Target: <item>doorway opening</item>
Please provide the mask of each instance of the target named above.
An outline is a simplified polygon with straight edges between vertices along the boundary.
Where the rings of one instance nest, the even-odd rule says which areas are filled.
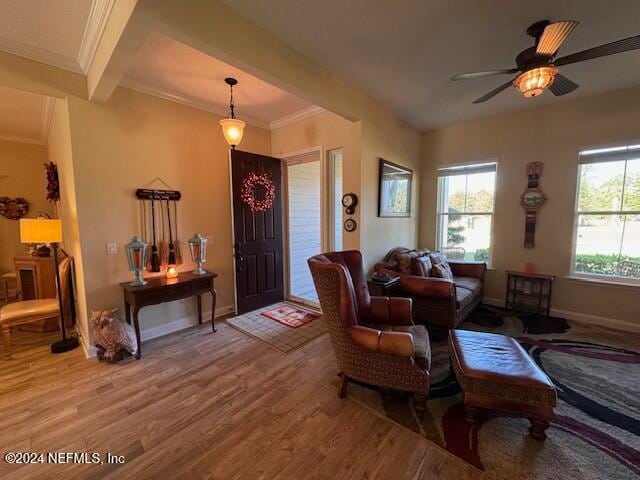
[[[322,186],[322,147],[318,147],[285,156],[283,162],[285,174],[286,196],[286,222],[287,256],[288,299],[317,306],[318,299],[308,265],[307,259],[322,252],[323,248],[323,214],[322,201],[323,197]]]

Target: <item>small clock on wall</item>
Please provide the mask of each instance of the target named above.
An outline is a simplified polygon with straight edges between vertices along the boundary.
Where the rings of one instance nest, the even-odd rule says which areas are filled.
[[[352,232],[356,230],[357,228],[357,224],[356,220],[352,218],[349,218],[345,220],[344,225],[344,229],[348,232]]]
[[[356,194],[352,193],[346,193],[342,198],[342,204],[345,209],[345,213],[350,216],[350,217],[345,220],[343,225],[346,232],[354,232],[357,228],[357,222],[352,216],[355,212],[356,207],[358,203],[358,198]]]
[[[342,199],[342,204],[345,209],[345,213],[352,216],[355,212],[355,208],[358,203],[358,198],[356,194],[352,193],[346,193]]]

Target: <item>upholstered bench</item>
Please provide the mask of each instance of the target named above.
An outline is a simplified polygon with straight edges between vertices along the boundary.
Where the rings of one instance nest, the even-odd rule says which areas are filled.
[[[517,414],[528,418],[531,423],[530,434],[535,439],[542,440],[546,439],[545,431],[553,418],[556,401],[555,387],[546,374],[537,366],[518,342],[511,337],[494,334],[460,330],[450,330],[449,335],[449,352],[453,371],[463,392],[466,420],[471,423],[478,421],[479,409],[489,409]]]

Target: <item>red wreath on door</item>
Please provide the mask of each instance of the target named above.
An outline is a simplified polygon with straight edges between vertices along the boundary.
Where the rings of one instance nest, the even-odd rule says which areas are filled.
[[[266,173],[259,175],[253,172],[251,172],[243,179],[241,189],[240,197],[242,202],[248,206],[254,213],[266,211],[272,207],[275,196],[275,185]],[[262,200],[255,199],[255,189],[259,186],[263,187],[264,191],[264,196]]]

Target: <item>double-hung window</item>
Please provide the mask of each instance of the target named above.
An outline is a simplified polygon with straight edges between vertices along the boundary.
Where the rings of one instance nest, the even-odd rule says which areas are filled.
[[[437,248],[447,254],[448,258],[457,258],[469,261],[483,261],[491,264],[492,231],[495,197],[495,189],[497,164],[492,162],[460,166],[439,168],[438,175],[437,226]]]
[[[574,228],[574,247],[572,261],[572,274],[640,284],[640,145],[634,145],[581,151],[579,157],[578,182]]]

